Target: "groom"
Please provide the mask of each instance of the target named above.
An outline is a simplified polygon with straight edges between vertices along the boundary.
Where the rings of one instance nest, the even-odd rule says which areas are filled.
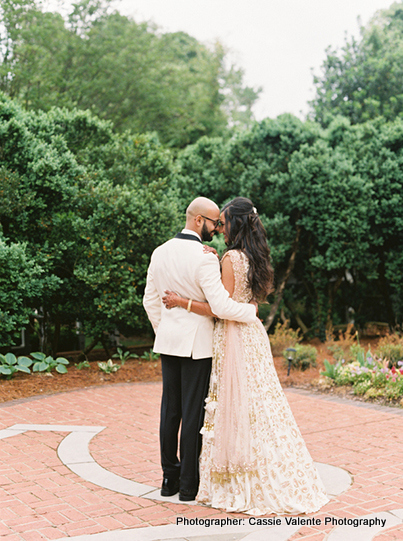
[[[202,241],[211,241],[219,222],[219,208],[213,201],[200,196],[190,204],[186,212],[186,227],[174,238],[161,245],[153,252],[148,272],[143,304],[156,334],[154,351],[161,354],[163,387],[160,423],[160,445],[163,479],[161,496],[171,496],[179,492],[180,501],[190,501],[195,499],[199,483],[199,456],[201,448],[200,430],[203,424],[204,412],[204,401],[207,396],[212,357],[213,318],[196,314],[178,307],[171,310],[166,309],[161,300],[166,290],[171,290],[191,300],[208,302],[213,313],[219,318],[249,323],[256,319],[256,309],[254,305],[237,303],[230,298],[221,281],[219,261],[214,253],[204,253]],[[177,455],[179,429],[181,422],[180,449],[180,461]]]

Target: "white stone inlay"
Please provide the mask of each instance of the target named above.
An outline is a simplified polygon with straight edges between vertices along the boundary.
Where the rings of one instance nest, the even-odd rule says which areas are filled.
[[[58,541],[134,541],[162,541],[167,540],[177,541],[185,539],[190,539],[217,541],[225,534],[243,534],[241,539],[251,541],[287,541],[287,539],[297,532],[300,526],[287,526],[283,524],[280,526],[259,526],[247,524],[249,519],[245,518],[245,525],[241,526],[228,525],[223,527],[214,525],[208,526],[176,525],[172,524],[168,525],[107,532],[96,534],[83,535],[75,537],[62,538]]]
[[[336,496],[344,492],[349,489],[352,484],[353,480],[351,475],[345,470],[341,468],[335,466],[322,463],[315,462],[315,465],[319,473],[321,479],[324,485],[328,496]]]
[[[167,501],[184,505],[184,502],[179,501],[178,495],[168,498],[161,497],[159,488],[135,482],[110,472],[95,462],[89,451],[89,444],[92,438],[101,432],[106,427],[98,426],[52,425],[18,424],[0,431],[0,439],[9,437],[29,431],[52,431],[69,433],[61,442],[57,450],[60,461],[80,477],[96,485],[119,493],[161,501]],[[300,526],[289,526],[283,521],[282,526],[262,526],[250,525],[247,518],[243,526],[225,526],[224,531],[222,526],[215,526],[171,525],[104,532],[104,533],[65,538],[60,541],[71,539],[78,541],[132,541],[133,537],[140,541],[153,541],[165,539],[202,538],[212,536],[211,541],[220,534],[242,534],[242,538],[248,541],[285,541],[292,535],[299,530]],[[341,468],[321,463],[315,463],[329,496],[335,496],[347,490],[353,482],[350,474]],[[403,510],[396,510],[389,513],[382,512],[382,516],[387,516],[387,526],[402,523]],[[330,534],[329,541],[344,541],[347,526],[338,526]],[[373,529],[370,533],[367,528],[360,531],[361,537],[347,537],[352,540],[368,541],[379,532]],[[195,505],[195,502],[186,502],[186,505]]]

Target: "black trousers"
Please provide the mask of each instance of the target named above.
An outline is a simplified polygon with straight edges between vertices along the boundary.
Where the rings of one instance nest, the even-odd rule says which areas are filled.
[[[161,406],[160,429],[160,439],[161,461],[164,477],[175,479],[180,478],[180,490],[197,490],[199,483],[199,457],[201,449],[202,439],[200,431],[203,425],[204,415],[204,401],[207,395],[211,370],[211,358],[196,360],[189,358],[161,355],[163,387]],[[178,439],[181,422],[182,422],[180,437],[180,459],[178,459]]]

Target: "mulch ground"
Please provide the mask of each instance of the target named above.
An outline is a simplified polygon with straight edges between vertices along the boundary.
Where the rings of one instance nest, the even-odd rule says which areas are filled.
[[[108,385],[116,383],[154,381],[161,379],[161,368],[160,361],[142,362],[135,360],[128,360],[116,373],[106,374],[99,369],[96,361],[90,361],[90,367],[79,369],[73,364],[69,365],[67,374],[60,374],[55,371],[48,373],[34,373],[28,374],[18,373],[10,380],[0,379],[0,402],[4,402],[39,395],[45,395],[63,392],[95,386]]]
[[[119,383],[142,382],[158,381],[162,379],[160,361],[147,361],[135,359],[128,360],[116,373],[108,374],[100,371],[97,362],[106,359],[103,351],[92,353],[88,368],[79,369],[75,363],[70,363],[67,374],[59,374],[54,371],[50,373],[34,373],[28,374],[18,373],[10,380],[0,379],[0,403],[40,395],[47,395],[95,386],[101,386]],[[287,367],[282,357],[274,357],[274,361],[279,378],[283,387],[294,387],[307,389],[315,392],[328,393],[356,400],[363,399],[354,395],[350,387],[333,387],[326,384],[320,376],[320,372],[324,370],[324,359],[332,360],[325,344],[318,341],[313,343],[317,349],[318,353],[317,366],[304,371],[292,370],[289,376],[287,376]],[[386,403],[381,399],[377,399],[377,403]]]

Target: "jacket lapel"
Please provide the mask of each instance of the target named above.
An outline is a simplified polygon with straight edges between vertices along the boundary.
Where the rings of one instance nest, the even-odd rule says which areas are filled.
[[[174,237],[177,238],[187,240],[191,240],[196,241],[202,243],[202,241],[197,237],[193,235],[184,233],[179,233]]]

